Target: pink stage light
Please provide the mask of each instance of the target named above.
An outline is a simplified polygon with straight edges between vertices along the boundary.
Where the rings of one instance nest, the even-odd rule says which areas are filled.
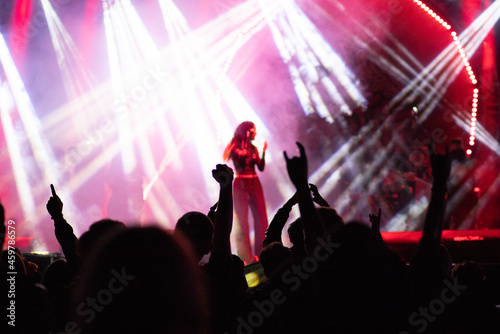
[[[32,14],[33,0],[19,0],[15,2],[12,18],[11,31],[9,41],[12,56],[16,63],[17,68],[22,71],[29,41],[34,32],[32,26],[30,26],[30,21]]]

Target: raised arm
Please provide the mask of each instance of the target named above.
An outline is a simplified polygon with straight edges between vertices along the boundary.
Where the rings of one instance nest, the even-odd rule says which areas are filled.
[[[306,250],[311,255],[317,244],[317,237],[326,238],[327,231],[313,203],[308,183],[308,174],[307,159],[305,150],[301,143],[297,142],[300,152],[300,156],[289,159],[286,152],[283,153],[286,161],[288,173],[291,180],[297,189],[298,201],[301,216],[304,225],[305,241]]]
[[[268,145],[266,140],[264,143],[262,154],[262,156],[259,161],[258,165],[258,169],[262,172],[264,170],[265,166],[265,155]]]
[[[218,202],[216,202],[210,209],[207,215],[210,218],[212,222],[215,222],[215,217],[218,204]]]
[[[369,219],[371,223],[372,227],[372,232],[377,240],[381,242],[382,243],[384,243],[383,239],[380,232],[381,214],[381,208],[379,208],[378,213],[378,215],[370,214],[369,215]]]
[[[448,149],[445,155],[434,153],[431,144],[430,157],[433,179],[432,185],[431,198],[426,213],[422,237],[419,242],[415,255],[411,259],[409,267],[410,291],[411,298],[417,303],[426,302],[439,295],[443,288],[444,279],[450,279],[451,273],[449,267],[452,261],[449,254],[441,244],[441,236],[443,219],[446,206],[447,181],[450,171],[450,161],[448,157]]]
[[[330,207],[329,203],[319,194],[318,189],[316,185],[310,183],[309,185],[312,193],[312,200],[317,204],[324,207]]]
[[[432,238],[440,243],[446,204],[447,183],[451,168],[451,163],[448,152],[448,148],[446,148],[446,154],[444,155],[434,153],[432,143],[430,146],[430,160],[432,171],[433,181],[432,186],[431,197],[425,219],[423,231],[423,238],[427,239]]]
[[[231,260],[231,253],[230,236],[232,228],[233,218],[233,207],[232,184],[234,177],[233,169],[224,164],[218,164],[212,172],[214,179],[219,183],[220,187],[219,197],[217,210],[215,216],[214,232],[213,241],[212,256],[217,257],[225,257]]]
[[[282,243],[281,236],[283,228],[287,221],[289,217],[290,212],[295,204],[297,204],[297,192],[291,197],[290,197],[286,203],[279,209],[273,218],[268,227],[265,234],[265,238],[263,242],[263,247],[264,247],[273,242],[278,242]]]
[[[54,222],[55,232],[56,237],[61,247],[71,272],[76,276],[81,267],[82,262],[76,251],[76,246],[77,238],[73,232],[73,228],[66,221],[63,216],[62,209],[63,211],[63,203],[56,193],[54,186],[50,184],[52,196],[49,199],[46,205],[47,210]]]

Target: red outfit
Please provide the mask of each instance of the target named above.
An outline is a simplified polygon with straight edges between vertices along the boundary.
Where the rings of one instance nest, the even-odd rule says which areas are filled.
[[[262,245],[268,224],[265,202],[262,187],[255,170],[256,165],[262,172],[265,165],[264,159],[260,158],[257,148],[249,143],[247,148],[236,148],[231,152],[230,157],[235,167],[236,175],[234,182],[234,191],[233,198],[236,217],[235,224],[235,232],[238,256],[244,261],[248,263],[252,262],[252,255],[259,255],[262,249]],[[254,251],[252,252],[248,214],[249,208],[252,212],[254,229]]]

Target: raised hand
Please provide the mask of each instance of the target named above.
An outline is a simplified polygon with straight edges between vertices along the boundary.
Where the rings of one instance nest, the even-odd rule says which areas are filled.
[[[219,198],[217,204],[217,209],[215,213],[214,222],[212,256],[222,256],[227,259],[231,259],[231,253],[230,236],[232,228],[233,214],[233,206],[232,183],[234,176],[233,170],[228,166],[224,164],[218,164],[212,172],[213,177],[220,185]]]
[[[307,159],[304,147],[301,143],[297,142],[297,146],[299,147],[300,153],[300,157],[294,157],[291,159],[288,158],[286,151],[284,151],[284,156],[286,161],[288,174],[292,182],[296,187],[298,189],[305,186],[308,189],[308,182],[307,184],[308,174]]]
[[[431,141],[429,145],[430,157],[430,161],[433,179],[431,196],[426,215],[423,230],[423,239],[426,239],[430,238],[439,241],[441,240],[442,229],[446,207],[446,200],[447,182],[451,168],[451,160],[449,157],[448,147],[447,146],[445,155],[434,153],[434,143]]]
[[[379,208],[378,213],[378,215],[370,214],[369,215],[369,219],[372,225],[372,230],[375,231],[380,231],[381,213],[381,208]]]
[[[265,153],[267,149],[268,145],[267,141],[264,141],[263,149],[262,150],[262,154],[266,154]]]
[[[317,186],[313,184],[309,183],[309,188],[312,194],[312,200],[319,205],[325,207],[329,207],[329,205],[327,201],[319,194]]]
[[[308,172],[307,159],[304,147],[301,143],[297,142],[297,145],[300,151],[300,156],[289,159],[286,152],[283,153],[286,161],[288,173],[291,180],[297,189],[298,203],[301,217],[303,221],[304,234],[304,238],[306,249],[309,254],[313,254],[316,248],[318,242],[318,238],[324,238],[327,233],[325,226],[314,205],[308,183]]]
[[[220,185],[223,189],[224,188],[228,186],[231,186],[234,178],[234,173],[232,169],[228,166],[225,164],[218,164],[217,166],[216,164],[216,169],[212,170],[212,175],[214,178]]]
[[[216,212],[218,205],[218,200],[210,209],[207,215],[212,221],[213,223],[215,220]]]
[[[381,216],[381,210],[379,207],[378,214],[376,215],[369,214],[369,218],[372,225],[372,233],[379,242],[384,243],[380,230]]]
[[[62,211],[63,207],[63,203],[62,202],[56,193],[54,186],[51,184],[50,186],[52,195],[49,199],[46,205],[47,210],[53,220],[54,219],[63,216]]]
[[[283,206],[284,207],[289,209],[290,211],[294,205],[298,203],[298,197],[297,192],[292,196],[291,196]]]
[[[451,169],[451,160],[449,156],[449,151],[447,146],[445,155],[435,153],[433,149],[433,145],[431,143],[430,148],[430,162],[432,170],[433,182],[433,187],[437,187],[446,190],[447,186],[446,185]]]

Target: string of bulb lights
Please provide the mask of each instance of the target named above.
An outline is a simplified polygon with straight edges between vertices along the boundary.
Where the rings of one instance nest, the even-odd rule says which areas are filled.
[[[475,86],[473,90],[473,96],[471,110],[470,114],[469,139],[469,144],[470,148],[466,150],[467,155],[472,155],[472,148],[475,144],[476,121],[477,119],[478,103],[479,89]],[[456,32],[452,30],[450,34],[462,59],[463,65],[467,71],[471,82],[474,87],[477,83],[477,80],[468,59],[467,54],[464,49]],[[445,29],[449,31],[452,28],[451,25],[442,18],[427,5],[423,2],[419,0],[413,0],[413,2],[423,10]]]

